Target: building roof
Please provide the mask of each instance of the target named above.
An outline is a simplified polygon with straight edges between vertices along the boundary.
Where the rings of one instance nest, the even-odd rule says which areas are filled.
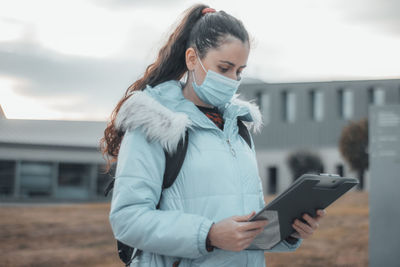
[[[50,120],[33,120],[11,119],[0,119],[0,143],[28,144],[35,145],[67,146],[78,147],[85,147],[92,148],[99,147],[99,142],[104,133],[107,123],[106,121],[84,121]]]
[[[245,84],[264,84],[267,83],[259,79],[255,78],[247,77],[243,77],[242,82],[240,83]]]
[[[33,120],[7,119],[0,105],[0,143],[72,147],[94,148],[98,148],[100,140],[104,136],[104,131],[107,125],[107,121],[80,121],[58,120]],[[296,122],[288,124],[282,121],[279,97],[280,90],[271,90],[270,94],[271,100],[270,112],[268,118],[272,124],[263,131],[263,134],[255,138],[256,142],[258,141],[259,147],[283,147],[297,144],[324,145],[336,145],[338,136],[343,125],[347,121],[338,117],[337,106],[334,101],[326,101],[324,115],[327,119],[321,122],[315,122],[310,118],[306,103],[300,104],[301,108],[296,115]],[[357,85],[353,87],[357,94],[356,99],[364,99],[364,102],[359,100],[355,106],[357,117],[367,116],[368,105],[367,101],[368,99],[366,90],[369,86],[378,82],[384,84],[387,91],[387,104],[396,103],[400,100],[400,79],[394,79],[390,80],[350,81]],[[298,101],[307,100],[308,88],[304,83],[293,83],[292,86],[297,89],[295,93],[299,95]],[[281,84],[273,84],[250,78],[246,78],[243,82],[249,86],[258,83],[262,84],[266,87],[279,87]],[[336,95],[336,91],[326,84],[323,83],[321,88],[326,88],[326,99],[335,99]],[[248,94],[247,99],[252,99],[254,91],[246,89],[243,93]],[[318,138],[309,133],[318,134]],[[304,135],[304,140],[299,137]],[[338,81],[337,84],[343,83]],[[292,143],[288,141],[292,139]]]
[[[388,83],[395,82],[399,82],[400,78],[377,79],[365,79],[353,80],[355,79],[347,80],[322,80],[300,81],[293,81],[271,82],[265,82],[261,80],[254,78],[252,78],[244,77],[242,83],[249,84],[267,84],[268,86],[273,85],[271,86],[288,85],[298,86],[303,85],[314,85],[335,84],[369,84],[377,82],[377,83],[382,82],[390,82]]]
[[[0,105],[0,119],[6,119],[6,116],[1,106],[1,103]]]

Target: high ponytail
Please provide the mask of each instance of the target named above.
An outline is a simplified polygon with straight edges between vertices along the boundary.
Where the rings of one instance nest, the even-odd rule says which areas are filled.
[[[186,49],[190,47],[195,47],[199,53],[201,59],[204,57],[209,48],[218,48],[223,42],[225,37],[228,35],[235,37],[244,42],[249,40],[248,34],[241,22],[232,16],[222,11],[207,14],[203,15],[202,10],[210,6],[200,4],[196,4],[185,11],[182,19],[174,31],[169,37],[167,43],[160,49],[156,61],[148,66],[143,76],[128,87],[124,95],[112,112],[110,120],[104,132],[104,137],[100,139],[100,147],[102,154],[108,157],[111,156],[111,160],[107,160],[106,173],[110,170],[111,164],[117,161],[120,146],[124,133],[115,128],[114,122],[122,105],[130,96],[133,91],[145,89],[147,85],[153,87],[168,80],[180,80],[187,71],[185,56]]]
[[[176,29],[170,36],[166,44],[160,49],[156,61],[148,66],[143,76],[128,87],[124,95],[112,112],[109,123],[104,131],[104,135],[100,140],[100,148],[102,155],[107,157],[107,161],[106,172],[109,172],[112,163],[116,162],[117,160],[120,145],[124,133],[115,128],[114,122],[122,105],[129,97],[131,92],[144,89],[146,85],[155,86],[165,81],[172,80],[180,80],[186,71],[185,54],[186,49],[191,30],[196,22],[202,17],[202,10],[208,6],[199,4],[187,9],[184,13],[184,17]],[[111,156],[111,161],[108,157]]]

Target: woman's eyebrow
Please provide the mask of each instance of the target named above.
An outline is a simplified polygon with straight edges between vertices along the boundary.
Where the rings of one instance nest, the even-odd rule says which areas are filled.
[[[234,67],[235,67],[235,64],[229,61],[221,60],[220,61],[220,62],[229,64],[230,65]],[[239,66],[242,68],[246,67],[248,65],[242,65],[244,66]]]

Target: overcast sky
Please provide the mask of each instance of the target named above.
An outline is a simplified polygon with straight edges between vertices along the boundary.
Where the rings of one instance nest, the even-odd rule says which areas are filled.
[[[159,49],[173,29],[173,25],[184,10],[199,1],[183,0],[34,0],[1,0],[0,5],[0,103],[8,118],[27,119],[107,120],[113,109],[129,85],[135,81],[153,61]],[[218,10],[223,10],[241,19],[252,37],[252,47],[244,77],[256,78],[270,83],[279,82],[374,79],[400,78],[400,0],[307,0],[249,1],[215,0],[202,2]]]

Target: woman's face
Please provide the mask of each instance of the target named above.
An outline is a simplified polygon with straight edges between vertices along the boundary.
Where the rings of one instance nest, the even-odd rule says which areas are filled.
[[[205,56],[201,61],[206,70],[212,70],[227,77],[238,81],[241,77],[241,73],[246,66],[250,49],[248,42],[244,43],[238,39],[233,37],[229,37],[220,47],[209,49]],[[198,56],[193,48],[188,48],[193,49],[191,57],[192,60],[187,65],[189,70],[193,71],[198,85],[202,84],[205,78],[206,74],[199,61],[199,57]],[[188,76],[192,78],[192,75]],[[188,50],[187,55],[188,57]]]

